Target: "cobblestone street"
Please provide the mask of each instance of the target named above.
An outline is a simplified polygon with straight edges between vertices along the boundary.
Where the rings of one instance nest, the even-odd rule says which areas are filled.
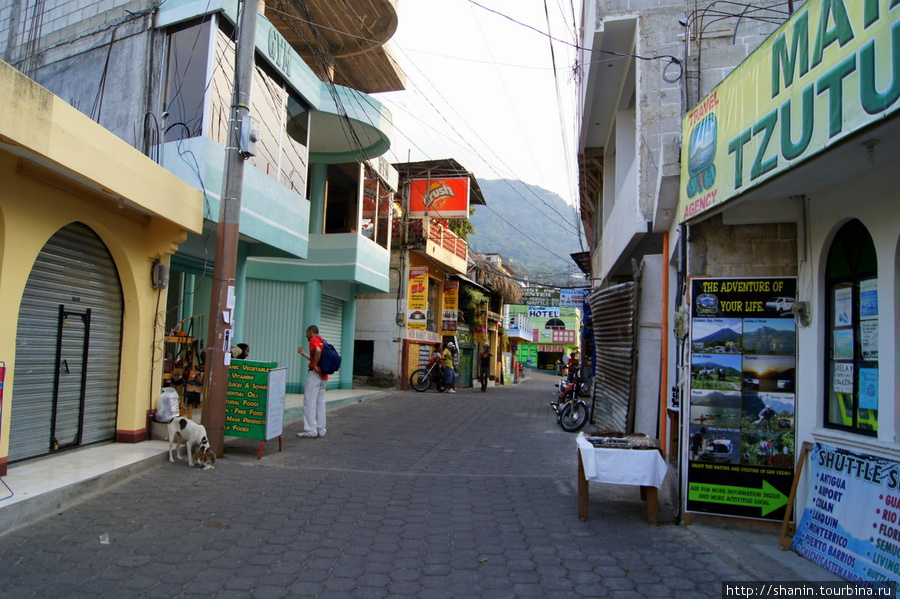
[[[160,464],[79,504],[0,537],[0,596],[9,599],[32,597],[186,598],[379,597],[439,598],[462,597],[720,597],[722,580],[748,580],[749,575],[661,512],[661,526],[648,526],[637,488],[592,484],[589,522],[578,520],[576,500],[576,454],[574,436],[560,430],[548,405],[555,379],[544,374],[522,384],[480,390],[466,389],[457,394],[398,392],[329,412],[327,438],[297,439],[298,422],[286,427],[283,453],[270,441],[261,460],[257,460],[258,443],[229,438],[226,453],[213,470],[190,469],[185,462]]]

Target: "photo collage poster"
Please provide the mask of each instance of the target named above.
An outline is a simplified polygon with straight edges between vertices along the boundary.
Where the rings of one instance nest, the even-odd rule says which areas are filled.
[[[687,448],[687,511],[758,519],[783,520],[792,482],[795,459],[796,326],[793,311],[796,295],[796,278],[694,278],[691,283],[690,378],[684,416]]]

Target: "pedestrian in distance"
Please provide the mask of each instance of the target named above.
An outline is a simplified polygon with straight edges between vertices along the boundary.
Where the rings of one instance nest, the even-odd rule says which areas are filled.
[[[567,374],[567,382],[573,382],[578,373],[579,367],[578,350],[571,352],[570,357],[567,361],[565,366]]]
[[[488,345],[485,345],[479,357],[479,378],[481,385],[481,391],[486,392],[488,382],[489,378],[490,362],[493,355]]]
[[[447,343],[446,347],[443,352],[443,366],[445,382],[447,386],[447,392],[454,394],[456,393],[455,387],[457,375],[456,356],[456,346],[452,341]]]
[[[326,436],[326,415],[325,392],[328,375],[322,373],[318,364],[322,354],[324,342],[316,325],[310,325],[306,330],[306,337],[309,343],[309,353],[305,352],[301,344],[297,349],[298,353],[309,361],[308,371],[305,388],[303,416],[304,430],[296,435],[301,438],[317,438]]]

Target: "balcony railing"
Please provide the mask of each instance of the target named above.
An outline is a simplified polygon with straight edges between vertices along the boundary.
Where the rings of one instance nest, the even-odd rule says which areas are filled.
[[[410,249],[416,249],[425,250],[428,241],[463,260],[467,260],[467,242],[454,233],[439,221],[432,219],[411,219],[409,223],[409,242]],[[401,242],[400,228],[401,224],[398,220],[393,222],[392,246],[398,247]],[[427,234],[425,233],[427,225]]]

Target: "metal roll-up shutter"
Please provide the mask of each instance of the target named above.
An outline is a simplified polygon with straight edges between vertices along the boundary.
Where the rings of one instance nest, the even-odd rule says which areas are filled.
[[[9,461],[13,462],[43,455],[54,450],[50,432],[54,428],[60,449],[115,439],[123,312],[122,291],[115,263],[105,244],[89,227],[76,222],[58,231],[47,243],[38,255],[26,284],[19,312],[16,342],[16,364],[11,405]]]
[[[329,296],[323,295],[321,303],[321,321],[318,326],[320,334],[323,338],[333,345],[338,352],[343,356],[341,340],[342,332],[343,308],[343,302],[339,299]]]
[[[634,390],[636,327],[636,283],[629,282],[592,292],[587,298],[593,318],[596,372],[594,380],[595,422],[599,427],[628,432],[632,432],[634,417]]]
[[[295,349],[301,345],[306,346],[305,330],[307,325],[302,319],[304,300],[304,285],[300,283],[247,278],[244,305],[240,308],[244,315],[242,337],[232,341],[236,343],[243,342],[249,344],[251,351],[250,360],[276,362],[287,369],[286,389],[288,393],[299,393],[301,381],[305,380],[307,369],[301,366],[301,358]]]

